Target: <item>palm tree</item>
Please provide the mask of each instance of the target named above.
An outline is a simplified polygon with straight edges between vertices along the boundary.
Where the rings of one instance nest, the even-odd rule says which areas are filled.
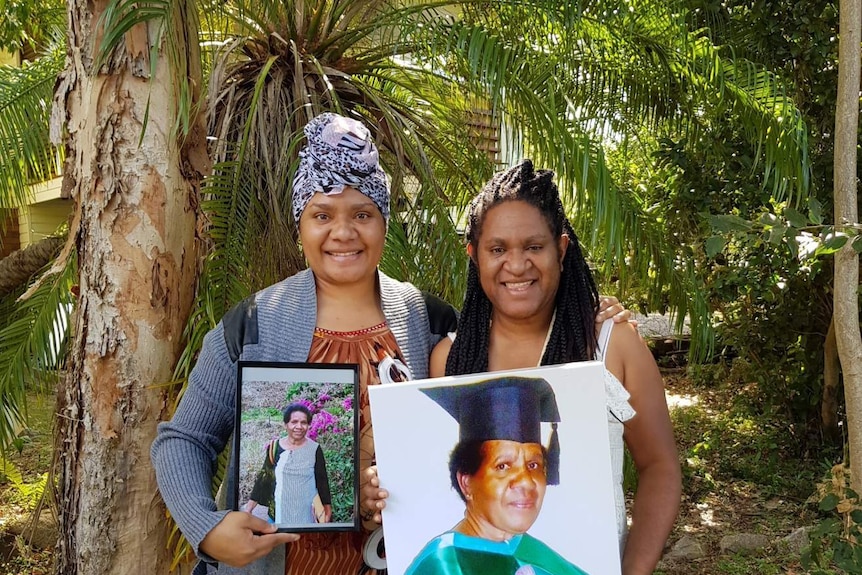
[[[313,114],[327,109],[354,115],[370,126],[385,153],[384,160],[393,180],[400,225],[393,227],[384,269],[459,302],[463,276],[438,262],[464,262],[446,207],[462,205],[493,168],[462,133],[469,105],[482,102],[503,119],[516,151],[536,156],[540,163],[554,167],[567,183],[575,221],[592,251],[615,269],[634,254],[639,277],[650,278],[654,293],[671,284],[671,305],[683,315],[692,314],[701,349],[709,346],[707,303],[698,297],[691,270],[679,266],[664,232],[636,199],[620,195],[608,176],[600,141],[632,137],[664,121],[696,125],[697,110],[725,108],[764,149],[764,171],[777,171],[778,192],[806,193],[807,177],[805,127],[773,76],[744,62],[729,60],[703,37],[686,30],[682,12],[675,14],[662,2],[639,1],[636,9],[618,10],[617,2],[596,2],[585,7],[556,2],[370,2],[336,1],[240,2],[208,8],[221,29],[231,30],[217,56],[210,80],[210,129],[216,168],[206,187],[213,246],[202,280],[204,331],[234,302],[302,265],[287,212],[290,179],[303,126]],[[421,248],[435,245],[434,257]],[[437,225],[425,226],[429,213]]]

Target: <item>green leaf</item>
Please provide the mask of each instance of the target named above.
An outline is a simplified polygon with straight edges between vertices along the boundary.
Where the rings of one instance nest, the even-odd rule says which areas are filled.
[[[841,234],[835,234],[827,236],[828,237],[815,252],[816,255],[826,255],[834,253],[843,247],[848,242],[848,236]]]
[[[797,230],[792,227],[787,227],[784,232],[784,241],[788,248],[793,258],[797,258],[798,256],[799,245],[796,238],[797,234]]]
[[[782,226],[777,226],[770,229],[768,235],[768,243],[776,245],[780,243],[785,236],[789,228]]]
[[[852,246],[854,250],[857,254],[862,253],[862,236],[858,235],[853,239],[852,244]]]
[[[778,219],[773,213],[769,212],[763,212],[758,219],[759,222],[766,225],[771,226],[777,225]]]
[[[786,208],[784,211],[784,215],[793,227],[800,228],[806,226],[808,222],[806,217],[802,214],[796,210],[792,208]]]
[[[809,197],[809,212],[808,217],[811,222],[816,225],[822,224],[822,207],[819,201],[813,197]]]
[[[725,215],[708,216],[708,220],[715,231],[721,233],[725,233],[733,231],[750,231],[752,228],[752,223],[736,215],[730,214]]]
[[[829,494],[821,500],[819,504],[819,508],[821,511],[828,512],[834,510],[837,506],[839,502],[838,496],[834,494]],[[820,526],[825,527],[826,522]]]
[[[712,236],[706,240],[705,244],[705,248],[707,257],[712,258],[723,250],[725,246],[725,239],[721,236]]]
[[[70,320],[75,301],[70,289],[76,278],[77,264],[74,250],[61,272],[52,276],[46,276],[28,299],[18,302],[7,324],[0,329],[0,456],[17,436],[16,428],[26,420],[26,402],[25,383],[37,379],[37,374],[49,373],[61,367],[66,350],[66,339],[69,333]]]
[[[853,521],[858,525],[862,525],[862,510],[857,509],[852,511],[851,510],[850,516]]]

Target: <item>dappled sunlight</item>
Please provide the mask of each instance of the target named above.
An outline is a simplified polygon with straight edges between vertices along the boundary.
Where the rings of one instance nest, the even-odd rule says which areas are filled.
[[[701,523],[703,526],[710,527],[716,527],[721,525],[721,523],[714,520],[714,511],[708,503],[700,503],[696,505],[696,506],[700,513]]]
[[[700,398],[696,395],[666,393],[666,398],[669,410],[670,409],[690,407],[700,404]]]

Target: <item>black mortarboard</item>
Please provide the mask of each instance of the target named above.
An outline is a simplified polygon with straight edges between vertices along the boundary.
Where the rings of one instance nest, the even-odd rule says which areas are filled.
[[[425,388],[420,390],[446,410],[459,424],[461,441],[509,440],[524,443],[541,443],[541,422],[551,422],[553,430],[548,448],[547,477],[548,484],[555,485],[559,483],[559,445],[555,425],[561,420],[554,392],[546,379],[523,377],[507,376],[482,381],[474,384]]]

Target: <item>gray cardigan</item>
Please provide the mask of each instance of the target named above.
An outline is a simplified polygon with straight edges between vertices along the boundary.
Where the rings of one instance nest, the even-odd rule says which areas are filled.
[[[171,421],[159,425],[157,436],[151,448],[151,456],[161,494],[172,516],[198,556],[209,560],[199,549],[200,542],[229,511],[218,509],[211,493],[211,483],[215,462],[233,433],[236,395],[236,351],[229,350],[230,326],[227,333],[224,320],[206,335],[199,358],[190,376],[188,387]],[[239,360],[303,362],[307,360],[315,328],[317,303],[314,277],[309,269],[254,294],[257,311],[257,338],[244,336]],[[412,285],[394,280],[378,271],[379,292],[384,316],[413,375],[418,379],[427,377],[430,352],[440,337],[430,331],[426,304],[422,294]],[[284,553],[278,548],[270,556],[242,570],[221,566],[218,573],[284,573]]]

